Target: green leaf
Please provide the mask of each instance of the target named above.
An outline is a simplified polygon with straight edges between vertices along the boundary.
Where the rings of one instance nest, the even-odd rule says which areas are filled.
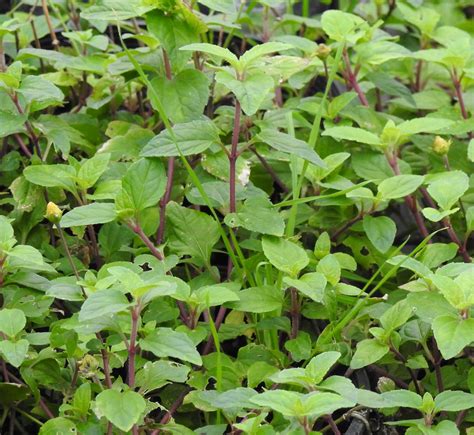
[[[363,36],[364,32],[358,31],[362,26],[365,23],[363,19],[355,15],[337,10],[330,10],[325,12],[324,12],[321,18],[321,24],[323,29],[330,38],[336,41],[341,42],[347,41],[348,42],[354,43]]]
[[[115,314],[126,310],[129,308],[130,304],[125,295],[120,291],[112,289],[106,289],[102,290],[99,290],[89,296],[83,304],[79,313],[79,321],[84,322],[101,317],[111,317]]]
[[[341,275],[341,266],[335,254],[329,254],[319,261],[316,268],[317,272],[318,272],[325,276],[325,277],[330,284],[334,286],[339,282]]]
[[[282,308],[283,300],[283,293],[274,286],[262,286],[258,287],[252,287],[238,292],[239,301],[227,303],[226,306],[238,311],[256,313],[262,313],[271,312]]]
[[[283,277],[283,282],[287,285],[296,288],[299,292],[308,297],[312,300],[316,302],[322,302],[324,295],[324,291],[327,284],[327,280],[324,274],[319,272],[314,272],[305,274],[298,279],[287,277]]]
[[[307,143],[288,134],[271,129],[263,129],[256,137],[256,139],[265,143],[277,150],[291,155],[295,155],[319,167],[326,168],[326,164],[315,151],[311,149]]]
[[[0,247],[1,249],[1,244],[12,241],[14,238],[14,231],[9,219],[6,217],[2,215],[0,215]]]
[[[120,392],[113,389],[107,389],[96,396],[96,414],[103,416],[119,429],[125,432],[128,432],[134,424],[138,423],[139,419],[146,408],[146,401],[141,395],[133,391]]]
[[[256,396],[250,399],[251,402],[261,407],[269,408],[287,416],[299,416],[298,412],[295,408],[301,401],[304,396],[300,393],[282,390],[275,390],[273,391],[267,391]]]
[[[429,117],[425,117],[423,118],[417,118],[406,121],[396,126],[401,132],[403,134],[409,136],[421,133],[433,133],[438,131],[449,126],[455,122],[449,119]]]
[[[22,331],[26,324],[26,319],[25,315],[23,311],[15,308],[13,309],[3,308],[0,312],[0,332],[4,333],[9,337],[13,337],[21,331]]]
[[[76,425],[70,420],[63,417],[59,417],[48,420],[41,427],[39,431],[39,435],[55,435],[62,434],[60,435],[72,434],[76,434],[77,430]]]
[[[442,220],[446,217],[459,211],[459,207],[451,210],[441,211],[437,209],[429,207],[424,207],[421,211],[424,217],[429,220],[433,222],[438,222]]]
[[[385,216],[373,217],[369,215],[366,215],[363,220],[363,227],[370,241],[376,249],[383,253],[387,252],[389,248],[393,245],[397,229],[393,220]]]
[[[139,160],[130,166],[122,180],[122,190],[116,198],[117,209],[122,210],[132,209],[135,214],[149,207],[155,206],[163,195],[166,187],[166,176],[163,163],[158,159],[148,159],[144,158]]]
[[[20,132],[24,130],[24,124],[27,119],[27,115],[21,115],[8,112],[0,110],[0,138],[8,136],[12,134]]]
[[[474,341],[474,319],[463,319],[457,316],[444,315],[436,318],[432,324],[433,332],[440,351],[444,359],[448,360],[454,357]]]
[[[146,393],[162,387],[172,382],[184,383],[187,379],[190,371],[189,367],[175,362],[167,361],[158,361],[152,362],[150,361],[145,364],[143,368],[138,371],[136,375],[136,385],[142,389]]]
[[[322,132],[322,136],[329,136],[339,140],[346,140],[372,145],[377,146],[381,144],[380,138],[376,135],[368,131],[361,128],[342,126],[328,128]]]
[[[249,50],[248,50],[240,57],[240,61],[242,69],[246,68],[254,62],[262,57],[272,53],[288,50],[292,48],[292,45],[280,42],[276,42],[272,41],[261,44],[256,45]]]
[[[390,351],[388,345],[380,343],[377,339],[366,339],[361,341],[357,345],[356,350],[351,361],[350,366],[353,369],[359,369],[378,361]]]
[[[459,200],[469,187],[469,178],[463,171],[451,171],[435,175],[435,179],[434,182],[430,183],[427,189],[429,194],[430,194],[440,207],[444,211],[450,210],[453,205]]]
[[[181,47],[181,50],[190,51],[197,51],[211,55],[226,61],[236,69],[240,69],[240,63],[236,56],[229,50],[220,46],[207,43],[194,43]]]
[[[180,123],[192,121],[201,117],[209,97],[209,81],[205,74],[200,71],[193,69],[186,69],[175,75],[170,81],[164,77],[158,77],[152,81],[160,99],[166,102],[165,107],[166,114],[173,123]]]
[[[82,190],[86,190],[91,187],[97,182],[100,177],[106,170],[108,166],[110,159],[111,155],[107,153],[103,153],[101,154],[97,154],[93,157],[85,161],[81,166],[78,172],[77,177],[78,180],[77,183]]]
[[[67,228],[75,226],[81,226],[98,224],[102,224],[114,221],[117,217],[114,203],[93,203],[83,206],[77,207],[64,215],[61,220],[61,225],[63,228]]]
[[[262,247],[265,255],[272,265],[281,271],[287,274],[291,277],[296,277],[300,271],[308,265],[309,259],[305,250],[295,243],[282,238],[268,236],[264,236],[262,240]]]
[[[169,328],[158,328],[146,336],[144,339],[140,340],[140,346],[143,350],[152,352],[155,355],[159,357],[170,357],[179,359],[197,365],[202,365],[201,355],[197,352],[196,347],[192,340],[184,333],[175,331]]]
[[[293,361],[297,362],[308,359],[311,355],[312,346],[312,342],[311,338],[307,332],[300,330],[296,338],[287,340],[284,344],[285,349],[290,352]]]
[[[212,121],[192,121],[187,123],[177,124],[173,127],[173,133],[176,139],[176,145],[174,140],[168,130],[164,130],[150,141],[143,149],[141,155],[145,157],[162,157],[179,156],[180,152],[185,156],[202,153],[212,145],[220,143],[219,135],[219,131]],[[176,146],[177,143],[179,151]]]
[[[468,158],[469,161],[474,162],[474,138],[469,141],[468,146],[467,154]]]
[[[34,76],[30,75],[23,78],[20,88],[16,91],[24,97],[29,107],[29,111],[32,112],[38,111],[52,105],[58,105],[63,101],[64,95],[61,90],[49,81],[39,76]]]
[[[220,237],[218,225],[212,217],[202,212],[181,206],[174,202],[170,202],[167,206],[166,211],[166,215],[170,225],[168,227],[170,232],[169,237],[169,245],[171,249],[179,255],[186,255],[191,256],[193,263],[200,265],[209,265],[213,246],[216,244]]]
[[[378,187],[378,192],[383,200],[396,199],[405,197],[409,195],[415,191],[420,187],[424,180],[424,176],[414,175],[399,175],[386,179],[381,182]]]
[[[393,390],[381,394],[382,401],[384,402],[385,407],[404,407],[416,409],[420,409],[423,404],[423,400],[419,395],[414,392],[406,390]]]
[[[226,71],[219,71],[215,77],[216,82],[224,86],[233,93],[241,104],[242,109],[245,114],[249,116],[254,115],[259,109],[265,100],[270,91],[274,88],[275,84],[272,77],[262,72],[254,72],[241,80],[237,79],[234,75]]]
[[[127,20],[142,15],[154,7],[152,6],[143,6],[141,0],[102,0],[99,4],[95,4],[81,11],[81,18],[94,21],[110,21],[114,22],[118,21]]]
[[[270,201],[264,197],[248,198],[242,207],[238,211],[237,213],[229,213],[225,218],[225,223],[232,228],[238,227],[242,227],[248,230],[264,234],[283,237],[285,225],[284,220],[280,213],[275,209]]]
[[[14,342],[6,340],[0,342],[0,353],[7,362],[17,368],[22,364],[26,357],[28,352],[29,342],[25,339],[21,339]]]
[[[46,187],[59,187],[71,192],[76,192],[75,182],[76,172],[74,168],[66,165],[59,164],[57,165],[40,165],[28,166],[23,172],[23,174],[28,181],[34,184]]]
[[[84,383],[77,388],[73,398],[72,405],[81,415],[86,416],[89,410],[91,402],[91,383]]]
[[[450,412],[458,412],[463,410],[470,409],[474,408],[474,394],[467,393],[463,391],[456,391],[446,390],[437,395],[435,399],[435,412],[445,411]]]
[[[311,377],[313,381],[316,385],[320,383],[324,378],[327,374],[333,365],[338,361],[341,356],[341,352],[329,351],[320,354],[312,358],[308,364],[305,369],[306,374]]]
[[[413,308],[406,300],[403,300],[398,302],[388,309],[380,318],[380,322],[383,328],[387,331],[391,331],[396,329],[405,324],[408,320],[414,313],[415,310]]]

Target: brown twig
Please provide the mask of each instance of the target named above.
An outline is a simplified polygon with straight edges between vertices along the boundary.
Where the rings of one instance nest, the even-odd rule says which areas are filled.
[[[348,80],[351,87],[355,90],[362,105],[369,107],[369,104],[365,94],[360,87],[357,79],[356,74],[352,69],[347,49],[344,48],[343,53],[343,57],[345,65]]]
[[[45,18],[49,31],[52,40],[52,44],[55,50],[58,50],[60,43],[56,36],[56,34],[53,26],[52,23],[47,4],[47,0],[42,0],[42,5],[43,11]]]

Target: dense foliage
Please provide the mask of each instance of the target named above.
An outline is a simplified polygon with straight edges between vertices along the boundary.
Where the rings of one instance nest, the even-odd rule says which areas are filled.
[[[0,402],[0,432],[51,435],[73,433],[274,434],[347,433],[473,434],[474,376],[471,345],[474,340],[474,242],[474,52],[471,1],[384,0],[327,2],[282,0],[17,0],[1,2],[0,29]]]

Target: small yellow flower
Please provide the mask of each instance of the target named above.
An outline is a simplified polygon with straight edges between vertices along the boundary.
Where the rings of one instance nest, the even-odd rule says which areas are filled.
[[[436,136],[432,144],[432,149],[433,149],[435,153],[442,156],[448,154],[452,141],[450,140],[446,140],[440,136]]]
[[[59,223],[61,219],[62,215],[62,211],[60,209],[55,203],[51,202],[50,201],[47,205],[46,210],[46,214],[45,216],[50,222],[55,223]]]

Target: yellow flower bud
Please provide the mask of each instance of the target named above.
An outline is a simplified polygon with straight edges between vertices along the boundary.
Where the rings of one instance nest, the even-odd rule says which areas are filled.
[[[46,217],[50,222],[55,223],[59,223],[59,220],[60,222],[62,216],[62,212],[58,206],[54,203],[50,201],[47,205],[45,218]]]
[[[325,44],[319,44],[316,52],[317,56],[322,59],[326,59],[329,55],[332,50],[330,47]]]
[[[448,154],[452,141],[450,140],[446,140],[439,136],[436,136],[432,144],[432,149],[433,149],[435,153],[442,156]]]

